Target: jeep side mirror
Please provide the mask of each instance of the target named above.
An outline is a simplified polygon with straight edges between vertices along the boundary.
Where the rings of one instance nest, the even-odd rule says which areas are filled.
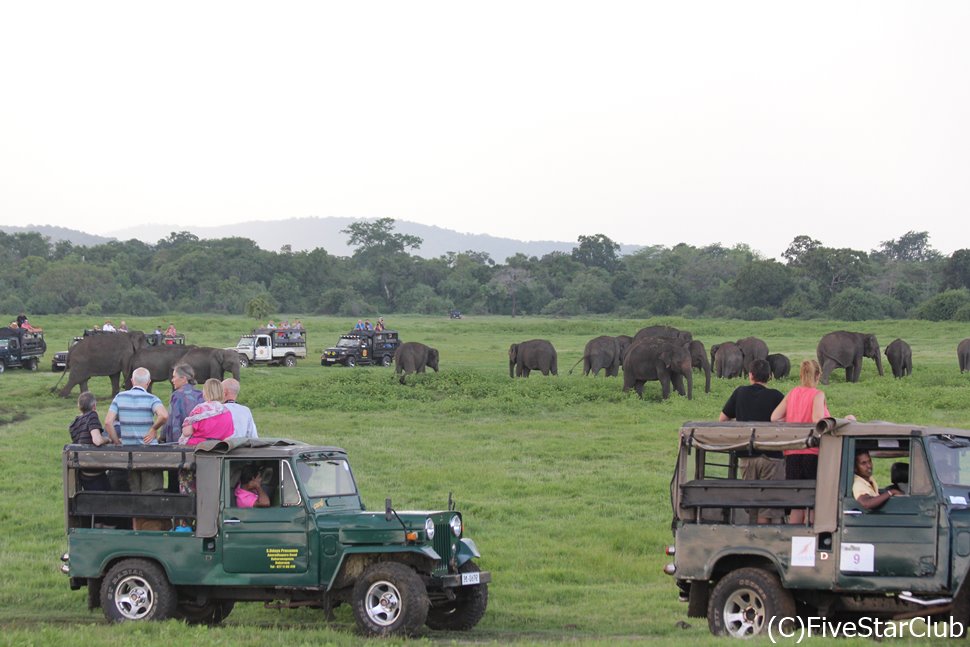
[[[385,520],[390,521],[393,519],[393,515],[391,503],[391,499],[386,497],[385,502]]]

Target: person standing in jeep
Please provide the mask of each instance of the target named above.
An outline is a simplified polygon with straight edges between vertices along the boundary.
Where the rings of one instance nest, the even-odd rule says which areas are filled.
[[[770,421],[772,413],[785,397],[780,391],[766,386],[770,373],[770,365],[766,360],[758,359],[752,362],[748,377],[751,384],[736,388],[725,404],[718,421]],[[784,455],[780,452],[752,450],[739,450],[738,454],[743,480],[781,480],[785,478]],[[784,510],[779,508],[763,508],[759,509],[749,509],[748,514],[760,524],[779,523],[784,520]]]

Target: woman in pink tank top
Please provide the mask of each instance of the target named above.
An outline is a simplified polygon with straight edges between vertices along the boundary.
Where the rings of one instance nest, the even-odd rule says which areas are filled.
[[[771,415],[771,421],[782,421],[797,423],[814,423],[824,417],[829,416],[824,393],[817,388],[821,373],[820,366],[816,360],[804,360],[800,368],[800,385],[790,390]],[[817,447],[784,451],[787,480],[816,480],[819,451]],[[793,509],[789,516],[789,522],[795,524],[805,523],[806,509]],[[814,516],[809,512],[809,522]]]

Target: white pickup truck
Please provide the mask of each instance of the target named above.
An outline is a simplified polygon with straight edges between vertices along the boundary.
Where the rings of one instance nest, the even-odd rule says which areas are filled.
[[[240,366],[245,368],[251,364],[283,365],[289,367],[295,366],[298,358],[305,359],[307,355],[306,342],[306,331],[301,328],[285,328],[281,329],[271,328],[259,328],[253,330],[251,334],[243,335],[233,350],[240,354]]]

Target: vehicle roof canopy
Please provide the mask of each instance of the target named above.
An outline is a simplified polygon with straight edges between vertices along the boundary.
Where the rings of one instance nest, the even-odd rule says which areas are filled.
[[[762,422],[713,422],[709,421],[685,422],[680,431],[681,443],[688,447],[695,446],[711,451],[728,451],[748,448],[777,451],[818,446],[822,435],[880,436],[893,435],[913,436],[942,435],[970,437],[970,430],[894,423],[882,421],[861,422],[844,419],[826,418],[815,424],[808,423]]]

